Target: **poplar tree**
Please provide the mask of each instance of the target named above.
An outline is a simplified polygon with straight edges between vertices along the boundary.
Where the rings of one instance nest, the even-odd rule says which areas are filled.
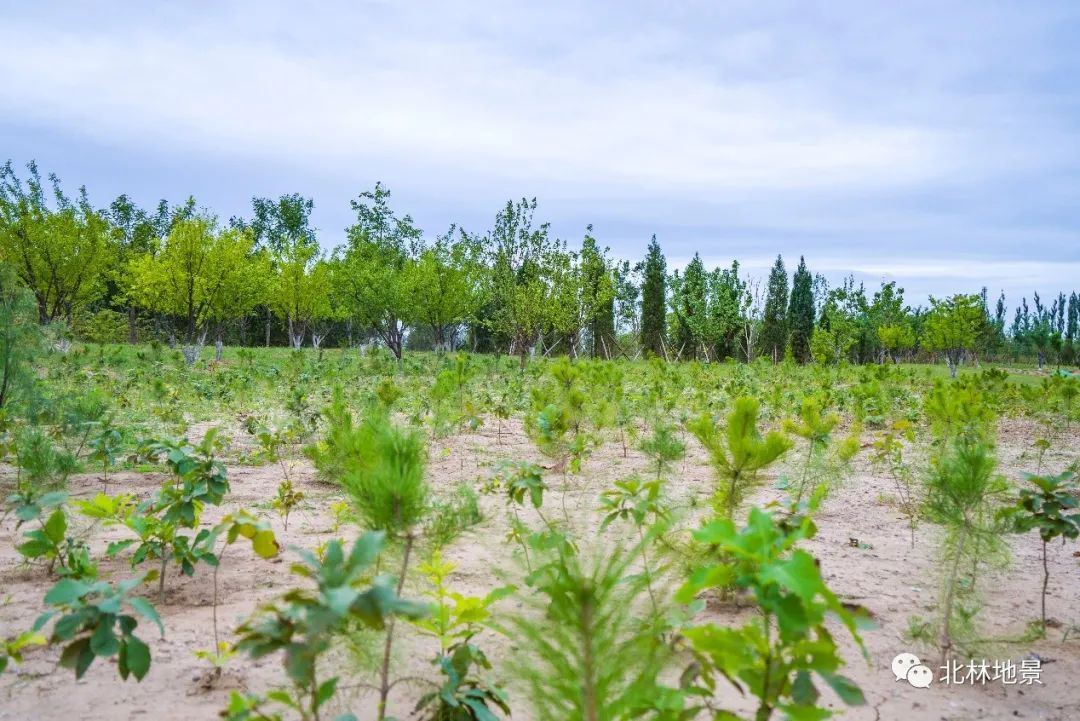
[[[800,263],[793,277],[788,317],[790,328],[790,339],[793,356],[798,363],[806,363],[811,359],[810,342],[814,327],[815,311],[813,293],[813,279],[806,266],[804,257],[800,257]]]
[[[774,361],[779,361],[784,355],[788,337],[788,320],[787,316],[788,298],[788,280],[782,256],[778,255],[776,261],[769,274],[760,340],[763,352],[770,354]]]
[[[687,266],[681,278],[676,271],[673,281],[673,309],[678,323],[674,333],[675,349],[680,358],[695,359],[703,348],[708,317],[707,310],[707,283],[706,272],[699,255],[695,253],[694,257]]]
[[[593,357],[611,358],[615,349],[615,288],[606,254],[608,249],[601,250],[592,234],[591,224],[582,243],[581,260],[583,283],[584,303],[589,312],[587,330],[591,345],[591,353]]]
[[[649,354],[665,357],[664,339],[666,331],[666,261],[654,234],[648,247],[643,269],[641,312],[641,331],[640,340],[643,351]]]

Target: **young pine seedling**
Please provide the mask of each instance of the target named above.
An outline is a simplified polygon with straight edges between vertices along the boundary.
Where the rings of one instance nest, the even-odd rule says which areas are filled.
[[[811,468],[816,454],[824,452],[830,441],[830,435],[840,420],[837,414],[822,415],[822,403],[812,398],[807,398],[802,402],[798,420],[786,420],[784,426],[787,431],[807,441],[807,448],[800,480],[796,488],[795,503],[801,502],[811,483]]]
[[[660,479],[667,468],[676,461],[684,457],[685,453],[685,444],[679,439],[673,426],[669,424],[659,422],[654,424],[652,434],[641,441],[639,448],[652,459],[656,469],[656,478]]]
[[[944,586],[940,639],[941,664],[944,665],[955,645],[954,621],[966,626],[973,621],[973,613],[957,602],[960,591],[974,592],[979,567],[1001,543],[1000,535],[1002,523],[996,519],[1001,497],[1009,490],[1006,481],[995,473],[996,460],[990,447],[978,438],[964,435],[960,437],[949,451],[934,464],[926,483],[925,516],[945,527],[943,555],[949,560]],[[961,563],[966,560],[971,563],[971,577],[961,579]]]
[[[736,511],[751,491],[760,484],[759,473],[778,459],[791,448],[791,442],[780,433],[770,432],[763,436],[757,429],[759,402],[751,397],[742,397],[737,399],[723,429],[719,428],[711,416],[705,414],[687,423],[687,428],[702,444],[708,453],[719,483],[715,499],[717,510],[726,518],[733,519]]]

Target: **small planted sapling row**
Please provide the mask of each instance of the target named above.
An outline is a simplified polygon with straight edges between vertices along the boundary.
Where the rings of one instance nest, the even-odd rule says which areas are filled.
[[[904,418],[892,423],[890,427],[873,442],[874,453],[873,460],[877,463],[886,467],[893,482],[897,495],[897,507],[907,520],[910,534],[911,548],[915,547],[916,533],[921,511],[921,486],[916,483],[909,465],[904,462],[904,451],[914,440],[914,429],[911,423]]]
[[[507,505],[510,509],[510,529],[506,539],[519,545],[523,553],[530,581],[535,570],[529,549],[572,548],[572,543],[549,519],[542,509],[544,496],[549,487],[543,476],[543,468],[533,463],[506,461],[499,467],[483,490],[489,494],[501,490],[505,493]],[[544,531],[534,533],[521,519],[519,509],[525,507],[527,501],[544,526]]]
[[[101,465],[102,475],[103,492],[108,494],[109,471],[116,463],[124,449],[122,433],[111,424],[111,420],[107,419],[101,426],[96,434],[89,440],[89,447],[91,451],[89,459]]]
[[[672,653],[661,637],[665,622],[655,613],[640,617],[647,591],[645,577],[629,573],[638,549],[604,551],[600,548],[583,557],[570,544],[558,553],[545,553],[538,562],[528,593],[520,597],[527,610],[508,619],[517,646],[510,662],[510,670],[518,679],[522,693],[530,702],[536,718],[623,721],[648,717],[660,708],[674,709],[674,700],[659,681]],[[661,718],[692,718],[673,714]]]
[[[323,707],[334,697],[339,677],[320,678],[319,658],[331,648],[333,636],[343,631],[348,623],[357,623],[373,629],[385,629],[396,616],[417,616],[423,614],[424,606],[402,600],[389,577],[378,576],[369,585],[366,581],[381,550],[385,533],[369,532],[359,537],[347,555],[339,540],[329,541],[322,559],[307,551],[300,551],[301,562],[291,567],[294,573],[314,583],[315,589],[296,588],[273,602],[261,606],[257,613],[237,630],[236,650],[257,659],[282,650],[284,668],[291,686],[275,689],[264,696],[234,692],[223,715],[228,721],[264,721],[280,718],[285,711],[305,721],[320,721]],[[352,714],[341,714],[338,719],[356,719]]]
[[[219,677],[224,666],[236,654],[236,650],[227,642],[221,640],[219,636],[217,610],[219,594],[218,578],[222,559],[227,548],[241,539],[251,541],[252,549],[260,558],[267,559],[277,557],[280,547],[270,526],[265,520],[258,519],[245,510],[241,509],[225,516],[211,531],[205,542],[209,548],[215,549],[219,538],[224,537],[220,551],[216,551],[217,563],[213,564],[213,596],[212,603],[213,613],[212,620],[214,649],[195,651],[195,656],[212,663],[214,680]]]
[[[662,531],[662,525],[668,522],[672,514],[662,500],[662,483],[660,479],[646,482],[634,478],[621,481],[617,481],[614,488],[603,492],[601,496],[601,510],[605,515],[600,527],[601,533],[617,520],[630,521],[636,527],[639,540],[638,547],[642,562],[647,590],[654,613],[659,613],[659,606],[653,584],[654,573],[648,557],[648,545],[654,534]]]
[[[203,562],[213,566],[219,562],[213,550],[210,529],[201,529],[192,537],[180,531],[197,528],[202,510],[206,504],[220,505],[229,488],[225,466],[215,457],[216,429],[210,429],[197,448],[183,442],[151,442],[147,451],[153,456],[163,457],[173,473],[172,479],[166,481],[153,497],[134,508],[117,509],[117,514],[108,520],[125,526],[135,533],[136,538],[109,544],[108,555],[114,555],[132,546],[136,547],[131,560],[132,568],[150,559],[159,561],[159,567],[152,575],[157,578],[159,601],[164,600],[166,570],[170,560],[180,567],[181,572],[189,576],[193,575],[196,564]]]
[[[1027,475],[1024,479],[1035,488],[1023,488],[1015,505],[1002,510],[1001,514],[1011,525],[1016,532],[1027,532],[1038,529],[1041,541],[1041,557],[1043,572],[1040,603],[1042,631],[1045,635],[1047,624],[1046,599],[1050,575],[1048,559],[1048,544],[1056,539],[1076,540],[1080,535],[1080,491],[1075,472],[1070,470],[1054,476],[1042,475]]]
[[[656,474],[656,479],[660,480],[671,464],[685,457],[685,445],[678,436],[675,427],[671,424],[659,421],[653,424],[652,433],[640,442],[639,447],[650,459],[655,464]]]
[[[817,530],[810,517],[785,514],[781,519],[757,507],[751,509],[746,527],[739,529],[730,518],[717,518],[693,533],[695,540],[707,546],[717,561],[696,571],[677,593],[677,600],[688,603],[705,591],[735,587],[752,593],[761,615],[739,628],[708,623],[682,629],[698,661],[689,674],[704,697],[713,697],[718,679],[723,678],[757,700],[756,721],[767,721],[782,712],[787,718],[826,719],[833,714],[819,706],[815,677],[825,682],[849,706],[865,703],[861,689],[838,672],[843,664],[837,644],[826,626],[826,618],[837,618],[864,652],[857,626],[858,617],[825,585],[815,559],[796,544],[813,537]],[[731,711],[713,710],[715,719],[738,719]]]
[[[151,662],[149,646],[134,634],[139,624],[136,617],[122,611],[125,606],[157,625],[163,635],[164,628],[152,604],[144,598],[132,595],[133,591],[144,582],[144,577],[122,581],[114,586],[105,581],[90,583],[73,579],[62,579],[45,596],[44,602],[55,609],[42,614],[34,623],[34,632],[40,631],[52,622],[49,644],[64,644],[59,665],[73,670],[77,679],[82,677],[95,659],[118,656],[118,671],[122,679],[132,676],[141,681],[149,670]]]
[[[430,490],[425,478],[427,454],[423,440],[417,433],[394,426],[387,415],[378,412],[367,415],[347,445],[354,453],[345,460],[345,473],[339,480],[356,512],[366,527],[379,530],[403,545],[402,559],[397,579],[396,594],[401,594],[407,575],[417,532],[430,509],[429,502]],[[378,690],[378,719],[385,719],[388,697],[393,687],[390,672],[395,626],[394,618],[390,618],[387,624]]]
[[[421,697],[416,706],[416,712],[433,721],[487,721],[493,718],[492,709],[496,708],[509,715],[506,692],[498,686],[480,677],[474,669],[490,671],[492,667],[485,654],[472,640],[479,631],[486,628],[501,633],[506,633],[493,619],[491,608],[497,601],[514,593],[514,587],[500,587],[481,597],[464,596],[447,588],[447,579],[456,567],[443,559],[437,550],[428,562],[419,567],[431,586],[428,596],[430,600],[428,615],[409,620],[424,635],[435,639],[440,647],[433,661],[445,678],[443,683]]]

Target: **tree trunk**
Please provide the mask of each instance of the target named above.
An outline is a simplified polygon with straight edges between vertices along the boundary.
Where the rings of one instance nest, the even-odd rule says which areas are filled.
[[[127,315],[128,333],[128,337],[127,339],[129,344],[134,344],[138,342],[137,325],[137,308],[133,305],[129,305]]]
[[[1046,599],[1049,577],[1049,573],[1047,553],[1047,541],[1042,540],[1042,561],[1044,573],[1042,588],[1041,603],[1041,609],[1042,629],[1045,636],[1047,626],[1046,605]]]
[[[265,347],[270,348],[271,332],[271,318],[272,318],[270,309],[267,306],[266,313],[265,336]]]

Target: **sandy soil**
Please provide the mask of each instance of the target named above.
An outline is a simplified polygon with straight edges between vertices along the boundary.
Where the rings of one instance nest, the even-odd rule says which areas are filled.
[[[854,474],[832,493],[818,518],[819,535],[808,547],[819,559],[828,583],[845,600],[869,607],[877,627],[863,633],[870,660],[864,661],[849,641],[844,641],[849,674],[865,691],[869,705],[847,710],[843,718],[922,721],[1021,718],[1066,721],[1080,718],[1080,638],[1061,642],[1065,628],[1080,624],[1080,560],[1076,544],[1052,547],[1049,614],[1062,625],[1042,641],[999,644],[986,659],[1042,659],[1042,685],[933,686],[922,690],[894,680],[889,664],[897,652],[914,651],[936,670],[936,653],[914,647],[903,638],[910,615],[932,616],[938,601],[937,528],[922,524],[913,549],[904,520],[891,502],[893,482],[861,456],[855,461]],[[192,652],[212,648],[213,573],[201,567],[192,579],[169,573],[166,601],[158,607],[167,629],[164,639],[143,624],[143,637],[151,643],[153,666],[142,683],[121,682],[113,665],[98,661],[78,683],[67,670],[56,667],[58,650],[32,649],[25,663],[0,677],[1,720],[152,719],[163,721],[216,718],[232,689],[262,690],[284,679],[279,659],[234,659],[222,677],[211,684],[206,664]],[[319,482],[307,461],[297,459],[290,475],[307,496],[305,507],[291,517],[288,532],[268,506],[282,475],[279,466],[229,466],[232,491],[226,508],[208,510],[207,524],[235,506],[257,511],[271,520],[283,543],[311,547],[334,536],[328,504],[339,496],[332,487]],[[989,638],[1017,638],[1038,614],[1041,570],[1037,535],[1009,537],[1012,565],[984,580],[983,630]],[[461,481],[474,483],[490,474],[490,464],[505,457],[540,459],[517,423],[505,423],[500,443],[493,423],[479,432],[431,442],[430,478],[437,493],[448,493]],[[219,576],[218,627],[226,635],[258,605],[293,585],[287,558],[264,562],[237,545],[224,556]],[[463,534],[443,555],[458,566],[450,584],[462,593],[481,595],[501,582],[494,569],[514,569],[504,539],[507,527],[502,498],[481,496],[485,522]],[[23,566],[13,547],[19,537],[10,518],[0,528],[0,635],[10,636],[28,627],[42,608],[41,599],[51,582],[42,569]],[[593,454],[580,477],[573,477],[567,501],[572,523],[589,539],[598,525],[597,498],[615,480],[645,470],[646,458],[632,449],[624,459],[621,445],[612,439]],[[696,443],[688,441],[688,457],[671,471],[670,494],[677,504],[710,496],[711,474]],[[1014,479],[1036,464],[1029,446],[1040,430],[1025,420],[1006,421],[999,450],[1002,470]],[[430,665],[434,643],[411,632],[396,659],[396,674],[437,676]],[[357,685],[359,678],[343,680],[339,707],[348,707],[362,719],[374,718],[373,700]],[[123,473],[113,477],[110,489],[148,495],[164,476]],[[93,551],[100,557],[108,541],[125,537],[126,530],[92,528],[79,519]],[[1071,452],[1047,455],[1044,466],[1057,469],[1075,457],[1080,435],[1075,430],[1057,446]],[[400,686],[392,705],[394,715],[407,719],[422,688]],[[512,642],[487,633],[478,640],[497,664]],[[100,488],[95,474],[71,479],[72,496],[89,497]],[[102,561],[101,574],[108,579],[131,575],[125,560]],[[332,659],[333,671],[349,677],[356,665],[341,653]],[[720,623],[738,621],[742,612],[712,608],[706,613]],[[511,698],[515,719],[531,719],[523,698]],[[734,709],[747,708],[734,691],[724,690],[724,700]],[[780,495],[768,484],[752,500],[758,504]],[[405,595],[416,595],[423,580],[411,579]],[[512,612],[520,602],[508,598],[500,608]],[[243,432],[230,430],[239,443]],[[337,535],[351,537],[348,526]]]

